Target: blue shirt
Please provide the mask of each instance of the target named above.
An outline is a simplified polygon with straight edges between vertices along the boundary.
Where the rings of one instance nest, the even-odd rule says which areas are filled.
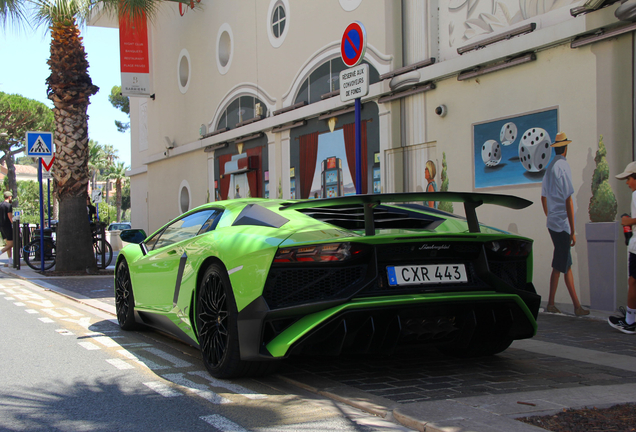
[[[574,191],[570,166],[563,155],[556,155],[552,162],[548,166],[545,173],[542,184],[542,196],[546,197],[547,205],[547,228],[556,232],[566,232],[571,235],[570,225],[567,218],[566,199],[572,196]],[[573,203],[574,207],[574,198]]]

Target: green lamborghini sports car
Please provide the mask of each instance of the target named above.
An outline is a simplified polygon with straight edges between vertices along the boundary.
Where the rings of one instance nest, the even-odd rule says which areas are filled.
[[[210,203],[190,210],[147,237],[143,230],[126,230],[121,233],[122,240],[131,243],[118,254],[115,277],[116,316],[122,329],[133,329],[138,323],[167,332],[201,349],[204,364],[212,376],[223,378],[267,373],[277,361],[291,355],[390,354],[398,344],[432,344],[447,355],[470,357],[495,354],[507,349],[513,340],[533,337],[540,300],[532,283],[532,240],[479,224],[475,209],[485,203],[521,210],[532,202],[514,196],[452,192],[361,195],[312,200],[238,199]],[[463,203],[466,218],[412,203],[424,201],[448,201]]]

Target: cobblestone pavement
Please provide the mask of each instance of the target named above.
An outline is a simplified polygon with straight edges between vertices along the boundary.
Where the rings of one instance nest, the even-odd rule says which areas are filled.
[[[416,351],[402,349],[393,356],[385,359],[363,358],[293,358],[287,361],[284,374],[305,373],[340,383],[401,403],[438,400],[462,397],[500,394],[587,386],[636,383],[636,373],[604,366],[552,356],[511,348],[496,356],[478,359],[456,359],[442,355],[433,348]],[[636,357],[636,338],[619,332],[611,328],[604,321],[540,313],[536,340],[561,344],[575,347]]]
[[[610,353],[626,355],[634,357],[636,362],[636,337],[632,337],[610,328],[606,321],[597,320],[552,314],[540,314],[538,322],[538,332],[534,339],[547,342]]]

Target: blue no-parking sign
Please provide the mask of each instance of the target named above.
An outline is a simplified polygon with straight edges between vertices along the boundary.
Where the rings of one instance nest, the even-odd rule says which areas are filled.
[[[53,135],[51,132],[33,131],[26,132],[27,151],[27,155],[33,157],[49,157],[53,155]]]

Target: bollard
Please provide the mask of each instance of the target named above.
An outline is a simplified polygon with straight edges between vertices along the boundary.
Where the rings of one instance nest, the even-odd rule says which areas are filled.
[[[13,245],[13,268],[20,270],[20,259],[21,241],[19,221],[15,219],[12,225],[14,242]]]
[[[99,226],[100,233],[101,239],[99,240],[101,243],[101,259],[102,267],[105,263],[105,243],[104,245],[105,239],[105,225],[100,223]]]
[[[21,234],[22,238],[22,244],[24,245],[29,243],[31,239],[31,233],[30,228],[28,223],[23,223],[22,226],[22,230]]]

